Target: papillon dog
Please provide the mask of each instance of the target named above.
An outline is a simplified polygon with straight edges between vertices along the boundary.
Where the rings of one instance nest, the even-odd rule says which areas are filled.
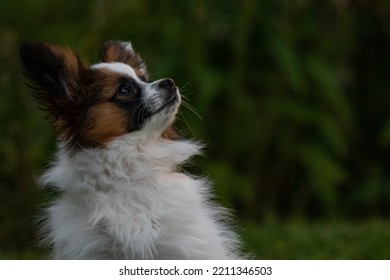
[[[178,88],[172,79],[149,80],[146,66],[139,54],[134,51],[130,42],[110,41],[103,45],[100,51],[100,62],[89,67],[70,49],[52,44],[33,42],[21,43],[20,55],[24,73],[41,108],[46,111],[55,128],[58,142],[58,152],[52,164],[40,178],[40,185],[57,188],[61,195],[47,207],[44,216],[44,242],[51,248],[53,259],[236,259],[241,257],[239,240],[229,224],[229,213],[213,201],[209,182],[205,179],[183,173],[179,167],[193,156],[200,153],[201,145],[193,141],[179,140],[172,125],[181,102],[181,96]]]

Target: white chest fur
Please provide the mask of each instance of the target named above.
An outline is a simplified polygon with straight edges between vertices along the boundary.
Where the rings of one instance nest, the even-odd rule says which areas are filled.
[[[135,135],[123,137],[111,142],[106,149],[88,149],[70,155],[60,148],[57,159],[41,178],[42,183],[57,186],[64,194],[48,208],[46,221],[47,241],[53,248],[53,258],[60,259],[218,259],[237,258],[236,250],[238,242],[234,234],[221,220],[226,218],[225,210],[211,202],[209,186],[206,180],[193,178],[187,175],[177,172],[177,166],[199,152],[200,147],[195,143],[187,141],[170,141],[159,138],[149,141],[142,141]]]

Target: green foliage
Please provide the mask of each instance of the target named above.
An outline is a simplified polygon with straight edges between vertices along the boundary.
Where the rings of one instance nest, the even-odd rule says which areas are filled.
[[[344,223],[336,222],[328,223],[318,222],[309,224],[301,221],[282,223],[276,221],[269,220],[258,225],[250,223],[243,224],[245,229],[242,233],[244,240],[250,245],[251,252],[259,259],[284,260],[343,260],[347,259],[358,260],[386,260],[390,259],[390,238],[388,233],[390,230],[390,224],[387,222],[376,220],[364,224],[356,223]]]
[[[254,1],[224,1],[190,0],[186,1],[96,0],[79,1],[41,0],[0,1],[0,149],[0,251],[30,247],[34,238],[32,222],[39,204],[48,198],[34,185],[35,178],[49,161],[55,149],[53,130],[38,110],[20,72],[17,44],[22,40],[36,40],[60,43],[75,49],[86,61],[97,62],[97,47],[107,39],[131,40],[148,65],[152,79],[172,77],[181,88],[184,97],[202,117],[183,107],[176,126],[187,136],[200,139],[207,144],[206,158],[198,159],[199,168],[191,167],[196,173],[209,175],[214,183],[218,200],[234,208],[240,218],[258,223],[270,215],[281,218],[364,219],[389,216],[390,186],[390,113],[390,85],[387,81],[390,68],[389,44],[390,24],[388,17],[390,7],[388,1]],[[313,238],[319,232],[307,230]],[[251,243],[256,244],[256,237],[250,237]]]
[[[242,229],[240,233],[246,245],[244,250],[251,255],[254,259],[273,260],[327,260],[331,259],[342,260],[346,259],[359,260],[386,260],[390,259],[390,235],[389,237],[390,226],[389,222],[379,220],[375,220],[365,223],[320,222],[310,223],[298,220],[294,221],[284,222],[268,219],[260,224],[249,222],[242,223]],[[0,259],[23,259],[30,260],[47,258],[48,254],[33,248],[17,251],[0,251]]]

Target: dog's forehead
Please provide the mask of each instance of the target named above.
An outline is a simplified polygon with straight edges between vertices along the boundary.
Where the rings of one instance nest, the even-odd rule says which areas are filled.
[[[91,68],[93,70],[103,70],[112,72],[123,75],[129,76],[135,80],[140,82],[140,80],[136,73],[132,67],[126,64],[118,62],[111,62],[107,63],[100,63],[92,65]]]

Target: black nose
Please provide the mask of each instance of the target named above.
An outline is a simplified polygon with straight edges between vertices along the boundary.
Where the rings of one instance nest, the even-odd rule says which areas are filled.
[[[165,79],[161,81],[160,81],[158,85],[161,89],[175,89],[176,87],[174,81],[171,79]]]

